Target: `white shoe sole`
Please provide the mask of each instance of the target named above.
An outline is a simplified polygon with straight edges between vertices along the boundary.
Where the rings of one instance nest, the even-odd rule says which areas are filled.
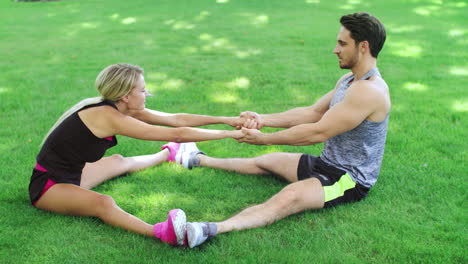
[[[199,151],[199,150],[194,142],[189,142],[185,143],[182,143],[175,157],[176,163],[181,164],[183,167],[188,169],[189,167],[189,163],[190,153],[195,151]]]
[[[177,244],[179,245],[183,245],[185,237],[186,229],[186,216],[184,212],[185,211],[179,210],[178,211],[176,215],[172,220],[172,222],[174,230],[177,240]]]
[[[192,248],[197,246],[204,242],[206,239],[202,241],[197,241],[197,237],[198,238],[204,235],[202,234],[203,230],[200,228],[196,228],[196,226],[191,224],[192,223],[187,223],[187,238],[189,247]]]

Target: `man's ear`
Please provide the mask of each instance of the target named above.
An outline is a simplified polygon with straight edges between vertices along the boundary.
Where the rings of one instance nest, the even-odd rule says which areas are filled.
[[[360,42],[360,48],[363,53],[367,50],[371,49],[370,48],[369,46],[369,42],[367,41],[364,41]]]

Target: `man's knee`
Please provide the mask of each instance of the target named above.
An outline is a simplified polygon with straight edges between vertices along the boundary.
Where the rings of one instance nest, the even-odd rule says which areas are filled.
[[[269,171],[269,167],[270,169],[274,164],[276,159],[274,158],[276,157],[278,153],[270,153],[268,154],[262,155],[255,158],[255,162],[256,166],[264,170],[265,170]]]
[[[277,196],[276,202],[277,206],[281,209],[289,209],[293,207],[295,207],[300,203],[301,199],[301,194],[296,191],[298,190],[296,190],[289,185],[279,192]]]

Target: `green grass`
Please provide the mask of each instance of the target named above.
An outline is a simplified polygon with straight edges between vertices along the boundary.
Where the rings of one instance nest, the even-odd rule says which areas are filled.
[[[0,186],[0,263],[105,263],[114,262],[169,263],[467,263],[467,131],[468,93],[466,88],[468,65],[466,17],[468,6],[465,1],[420,0],[404,1],[298,1],[248,1],[232,0],[219,3],[215,0],[151,1],[102,0],[20,3],[0,1],[0,99]],[[379,180],[365,201],[328,210],[301,213],[287,218],[268,227],[222,235],[196,249],[188,250],[170,247],[157,241],[108,226],[95,219],[57,215],[37,210],[29,205],[27,189],[32,168],[43,136],[61,113],[80,99],[97,95],[92,86],[97,73],[105,66],[119,62],[135,63],[145,68],[147,85],[155,95],[147,101],[147,107],[166,112],[181,112],[233,116],[244,110],[271,113],[311,104],[332,87],[341,74],[333,49],[341,15],[363,10],[373,13],[385,23],[388,33],[387,42],[379,58],[379,68],[390,87],[393,106],[385,156]],[[96,191],[111,195],[122,208],[150,223],[161,221],[171,208],[183,208],[191,221],[222,220],[250,205],[262,202],[283,188],[284,182],[268,177],[243,175],[205,168],[187,171],[171,164],[164,164],[145,171],[121,177],[99,186]],[[215,157],[249,157],[275,151],[302,152],[319,155],[322,145],[304,147],[239,145],[235,140],[226,140],[199,143],[200,148]],[[130,156],[156,152],[164,142],[147,142],[119,137],[119,145],[108,152]],[[211,128],[231,129],[217,124]]]

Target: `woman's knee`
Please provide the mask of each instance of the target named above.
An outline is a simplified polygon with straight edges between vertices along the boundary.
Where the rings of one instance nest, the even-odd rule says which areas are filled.
[[[113,162],[121,163],[125,162],[125,157],[121,156],[123,155],[118,154],[114,154],[109,157]]]
[[[112,161],[113,165],[114,163],[117,168],[117,166],[123,169],[124,172],[128,172],[130,170],[131,164],[130,160],[119,154],[114,154],[109,157]]]
[[[107,215],[108,212],[112,210],[116,207],[116,203],[115,201],[111,196],[107,195],[106,195],[101,194],[97,195],[94,202],[95,202],[95,207],[97,210],[97,216],[100,217]]]

